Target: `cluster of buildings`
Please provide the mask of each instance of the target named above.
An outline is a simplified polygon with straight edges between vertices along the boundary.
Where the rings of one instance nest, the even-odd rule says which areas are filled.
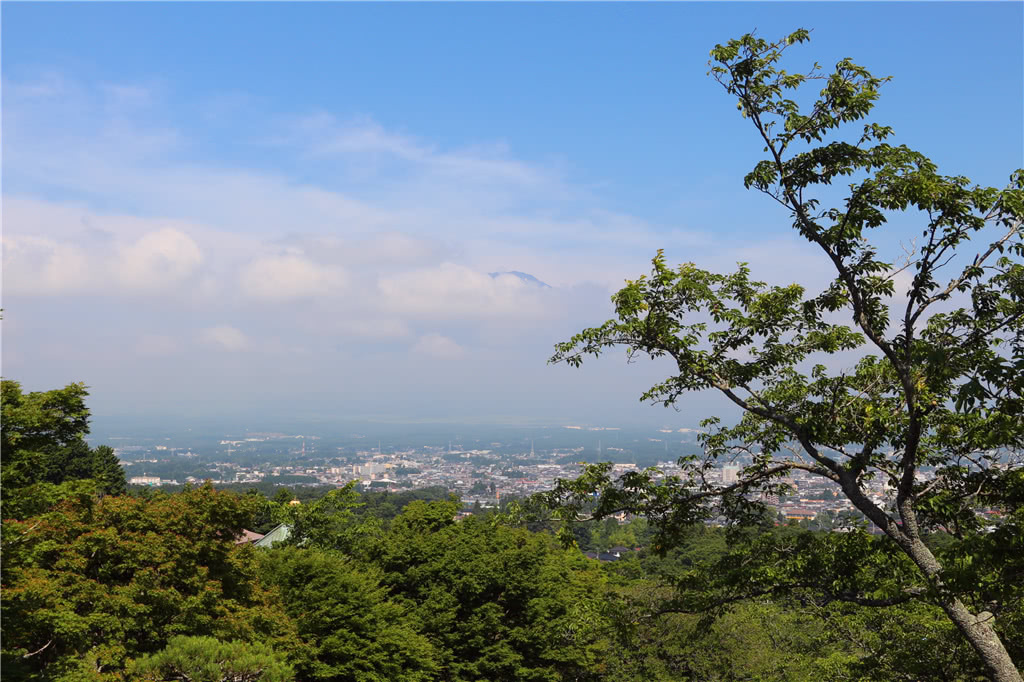
[[[158,487],[164,485],[179,485],[178,480],[168,479],[163,479],[158,476],[150,476],[144,475],[142,476],[135,476],[129,477],[127,481],[129,485],[145,486],[152,487]]]
[[[552,489],[558,479],[571,479],[579,475],[583,448],[550,449],[538,454],[534,449],[511,455],[508,447],[493,442],[494,449],[464,449],[457,447],[424,446],[382,453],[380,446],[341,456],[322,450],[307,456],[306,437],[288,437],[299,440],[287,451],[286,464],[252,463],[253,457],[206,462],[204,475],[183,477],[188,483],[210,479],[216,484],[253,484],[265,481],[287,481],[290,486],[307,484],[342,485],[356,479],[365,489],[393,491],[440,486],[458,495],[468,506],[496,506],[503,496],[523,497]],[[797,469],[784,478],[776,482],[785,485],[784,494],[759,494],[762,501],[776,510],[778,522],[807,521],[838,530],[859,514],[833,482]],[[155,451],[139,452],[127,481],[133,485],[177,485],[179,481],[140,471],[180,457],[197,457],[191,449],[180,452],[158,445]],[[745,462],[736,461],[705,472],[709,485],[732,486],[743,478]],[[884,508],[893,496],[882,476],[866,483],[868,497]],[[676,462],[665,461],[656,464],[662,476],[682,475]],[[281,434],[259,434],[257,438],[220,442],[239,449],[250,441],[261,442]],[[618,463],[613,466],[613,477],[639,469],[635,463]],[[918,474],[926,479],[931,473]]]

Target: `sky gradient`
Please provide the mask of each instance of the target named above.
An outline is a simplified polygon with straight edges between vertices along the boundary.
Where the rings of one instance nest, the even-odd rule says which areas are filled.
[[[706,73],[709,48],[753,29],[772,39],[802,26],[813,29],[811,43],[792,49],[785,68],[796,70],[849,57],[878,74],[893,75],[871,119],[895,127],[895,140],[928,154],[944,172],[999,187],[1023,161],[1022,3],[793,3],[539,4],[17,3],[2,4],[3,374],[35,391],[84,380],[96,415],[333,415],[360,418],[618,423],[655,422],[688,427],[723,406],[707,396],[684,400],[678,413],[638,404],[638,394],[670,370],[658,362],[627,365],[617,352],[580,370],[545,365],[554,343],[611,315],[609,296],[625,279],[643,274],[658,247],[671,260],[724,271],[745,260],[763,280],[821,285],[829,273],[769,199],[743,189],[742,177],[760,157],[761,146],[731,100]],[[899,219],[876,238],[893,253],[915,229]],[[552,286],[545,290],[511,276],[489,277],[488,272],[525,271]]]

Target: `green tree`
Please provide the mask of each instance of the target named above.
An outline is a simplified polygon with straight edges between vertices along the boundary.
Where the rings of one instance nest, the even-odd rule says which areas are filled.
[[[449,491],[443,487],[436,486],[395,493],[383,491],[363,491],[360,497],[361,506],[352,510],[357,514],[361,516],[372,516],[383,521],[390,520],[399,514],[407,504],[415,500],[439,501],[449,499],[450,495]]]
[[[441,679],[457,682],[475,680],[510,681],[530,680],[552,682],[563,679],[584,680],[594,678],[598,653],[593,631],[599,618],[599,602],[603,592],[603,579],[597,567],[578,552],[559,549],[548,535],[492,523],[475,516],[454,522],[457,502],[411,502],[403,513],[394,520],[371,560],[383,571],[382,583],[389,588],[394,599],[408,606],[419,627],[436,648],[441,666]]]
[[[1020,556],[1023,526],[1005,492],[1018,475],[1024,435],[1024,245],[1024,171],[1015,171],[1006,190],[972,186],[966,177],[940,175],[932,161],[914,150],[886,143],[892,128],[868,122],[847,138],[842,131],[869,114],[885,81],[845,58],[828,74],[815,67],[806,74],[786,72],[779,63],[788,46],[808,40],[808,31],[800,30],[774,43],[749,34],[712,49],[710,71],[754,128],[766,154],[743,181],[785,207],[795,230],[820,251],[836,277],[823,291],[807,294],[800,285],[772,286],[752,280],[745,264],[726,276],[685,264],[673,270],[659,251],[651,274],[630,282],[612,297],[618,317],[558,345],[551,361],[574,365],[613,346],[674,361],[675,373],[642,397],[669,406],[688,391],[717,390],[745,413],[737,425],[723,428],[716,418],[705,421],[705,458],[683,458],[683,476],[664,479],[651,470],[612,479],[609,465],[592,466],[576,481],[561,483],[549,498],[571,522],[596,490],[602,493],[594,513],[599,517],[624,509],[644,514],[658,527],[660,545],[669,546],[687,525],[721,513],[737,523],[755,520],[761,512],[756,493],[780,493],[779,478],[797,469],[830,480],[886,537],[881,543],[855,538],[844,548],[860,579],[830,584],[820,576],[841,577],[825,550],[838,541],[821,539],[792,548],[814,555],[825,567],[816,576],[793,560],[784,571],[772,572],[766,545],[759,575],[748,571],[713,596],[720,599],[813,588],[825,597],[881,605],[922,599],[939,606],[973,648],[994,680],[1020,682],[1021,677],[999,634],[1013,606],[1024,599],[1018,561],[982,539],[975,506],[1001,507],[1010,517],[1000,527],[1003,542]],[[884,261],[867,238],[895,212],[920,223],[915,250],[902,262]],[[703,475],[719,456],[744,451],[752,460],[734,485],[719,485]],[[933,552],[924,541],[928,528],[954,528],[957,541],[945,552]],[[858,351],[862,359],[848,371],[831,371],[822,360],[843,351]],[[891,507],[872,500],[869,488],[883,481],[894,492]],[[820,81],[821,92],[809,107],[796,103],[803,86]],[[845,197],[830,204],[841,178],[850,178]],[[910,278],[906,296],[896,296],[897,274]]]
[[[283,515],[280,507],[273,502],[269,500],[255,487],[251,487],[245,491],[245,495],[254,501],[255,509],[252,522],[251,530],[257,533],[264,534],[278,525],[279,519]]]
[[[362,497],[355,489],[357,481],[352,481],[344,486],[330,491],[319,499],[308,504],[284,507],[282,511],[284,518],[293,526],[287,543],[297,546],[305,546],[342,551],[350,555],[359,553],[361,545],[374,539],[380,533],[380,521],[372,517],[360,519],[354,511],[363,506]]]
[[[275,602],[275,594],[260,585],[255,548],[235,546],[235,539],[252,518],[252,499],[215,490],[209,484],[174,495],[157,493],[147,500],[126,496],[96,498],[88,493],[64,500],[47,513],[20,521],[5,521],[2,542],[2,617],[4,673],[35,679],[81,679],[75,676],[92,669],[114,677],[134,658],[161,650],[174,635],[211,636],[226,640],[274,640],[286,647],[293,641],[294,628]]]
[[[275,503],[282,506],[287,505],[294,499],[294,495],[290,488],[286,487],[280,487],[270,500]]]
[[[91,449],[84,439],[89,431],[89,411],[85,402],[88,392],[83,384],[71,384],[62,389],[40,392],[23,393],[19,382],[3,379],[0,383],[0,446],[3,456],[0,466],[0,484],[3,488],[2,513],[4,518],[20,518],[40,512],[73,489],[83,489],[71,482],[86,479],[93,480],[97,491],[104,494],[123,494],[126,489],[125,473],[111,447],[103,446]]]
[[[338,553],[319,549],[288,547],[267,552],[262,561],[263,571],[270,583],[279,589],[287,612],[296,622],[302,645],[294,650],[291,659],[301,679],[343,682],[424,682],[434,679],[438,667],[431,644],[415,627],[404,608],[391,600],[373,572],[361,570],[354,562]]]
[[[937,682],[972,682],[984,678],[985,671],[977,657],[973,656],[969,645],[938,607],[919,602],[909,602],[895,607],[883,609],[868,609],[846,604],[834,604],[820,610],[819,616],[828,624],[827,632],[834,638],[851,642],[859,650],[856,660],[849,664],[852,679],[882,679],[933,680]]]
[[[132,666],[130,672],[133,679],[156,682],[167,680],[182,680],[190,682],[292,682],[295,672],[267,644],[238,641],[224,642],[211,637],[176,636],[170,639],[166,648],[161,651],[138,660]]]
[[[101,445],[92,450],[89,466],[89,477],[95,480],[101,492],[111,495],[119,495],[127,493],[127,484],[124,470],[113,449],[105,445]]]

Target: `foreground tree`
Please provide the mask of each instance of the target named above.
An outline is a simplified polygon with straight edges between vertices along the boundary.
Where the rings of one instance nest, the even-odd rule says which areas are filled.
[[[291,652],[289,659],[301,680],[338,682],[426,682],[437,679],[438,666],[435,660],[435,652],[427,637],[418,632],[406,609],[389,599],[374,570],[361,567],[339,552],[313,548],[283,547],[267,552],[261,557],[261,572],[268,583],[279,590],[285,612],[295,621],[301,644]]]
[[[167,648],[155,654],[145,657],[134,663],[130,672],[136,679],[148,682],[161,682],[167,680],[180,680],[190,682],[293,682],[294,674],[290,666],[283,662],[282,657],[264,643],[249,643],[240,641],[224,642],[211,637],[192,637],[179,635],[170,639]]]
[[[206,636],[225,641],[265,641],[286,651],[296,645],[294,627],[279,607],[275,593],[260,581],[255,548],[236,546],[235,539],[253,516],[252,499],[215,490],[209,484],[173,495],[158,493],[148,500],[127,496],[98,498],[84,493],[63,501],[46,514],[4,523],[0,572],[3,594],[2,622],[3,642],[0,656],[5,674],[20,679],[70,680],[85,679],[117,679],[132,659],[160,651],[174,635]]]
[[[972,186],[965,177],[939,175],[935,165],[919,152],[886,143],[892,129],[868,122],[849,141],[840,138],[841,127],[867,117],[884,81],[847,59],[830,72],[788,73],[777,66],[787,47],[809,39],[804,29],[772,44],[751,34],[712,49],[711,75],[738,101],[738,110],[752,123],[768,155],[745,177],[745,185],[767,194],[789,212],[794,230],[819,249],[836,274],[824,291],[808,295],[801,286],[771,286],[752,280],[746,266],[723,276],[686,264],[673,270],[659,251],[651,275],[629,283],[613,297],[617,318],[558,345],[552,361],[574,365],[613,346],[674,361],[677,372],[642,397],[669,406],[688,391],[717,390],[745,412],[739,424],[725,428],[715,418],[705,422],[705,457],[682,459],[683,476],[663,477],[653,470],[612,479],[609,465],[589,466],[580,479],[560,482],[548,499],[570,523],[587,510],[597,519],[624,509],[646,515],[657,529],[659,545],[668,547],[687,526],[722,513],[738,524],[764,519],[756,494],[780,492],[781,479],[797,469],[830,480],[886,537],[885,543],[857,536],[780,547],[769,542],[730,585],[721,578],[690,606],[700,608],[724,601],[791,590],[813,590],[825,600],[839,599],[880,606],[920,599],[938,605],[975,650],[993,680],[1020,682],[1021,677],[999,634],[1003,612],[1016,622],[1016,606],[1024,597],[1024,519],[1014,490],[1020,489],[1024,420],[1024,247],[1024,171],[1015,171],[1006,190]],[[896,211],[921,221],[916,245],[901,263],[884,261],[866,238]],[[717,459],[740,454],[749,461],[737,483],[722,486],[704,476]],[[1004,513],[997,543],[984,539],[975,509],[984,506]],[[862,356],[850,371],[832,372],[820,360],[849,350]],[[808,109],[788,98],[814,79],[824,85]],[[940,526],[951,531],[953,540],[940,551],[926,545],[927,532]],[[845,198],[829,207],[833,181],[845,176],[851,179]],[[868,493],[880,481],[893,493],[887,504]],[[901,272],[910,280],[905,296],[895,288]],[[784,550],[786,568],[768,559]]]
[[[549,535],[493,523],[476,516],[454,521],[459,505],[452,501],[413,501],[392,522],[385,536],[370,551],[369,561],[382,571],[382,582],[395,602],[404,605],[436,651],[441,670],[437,678],[449,682],[470,682],[474,680],[556,682],[560,680],[588,681],[598,678],[597,663],[600,651],[595,633],[605,581],[595,565],[577,552],[560,549]]]
[[[113,450],[106,445],[91,449],[84,439],[89,432],[89,411],[85,403],[88,392],[83,384],[70,384],[64,388],[43,392],[23,393],[19,382],[4,379],[0,384],[0,403],[3,409],[0,424],[0,446],[3,456],[0,476],[4,492],[2,506],[3,518],[20,518],[41,512],[73,490],[82,488],[76,481],[91,480],[98,493],[115,495],[126,492],[125,474]]]

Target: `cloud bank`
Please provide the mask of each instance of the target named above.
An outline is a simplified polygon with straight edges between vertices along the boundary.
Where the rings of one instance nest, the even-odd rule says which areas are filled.
[[[575,182],[561,165],[521,159],[501,141],[450,149],[365,118],[342,119],[326,111],[267,116],[233,139],[215,141],[245,150],[235,158],[215,154],[202,116],[172,118],[165,105],[174,94],[134,84],[88,84],[51,74],[33,82],[5,82],[3,277],[6,313],[5,374],[38,386],[85,379],[93,388],[100,412],[254,406],[298,410],[328,407],[349,414],[401,411],[409,417],[441,408],[453,418],[472,413],[545,415],[638,414],[634,399],[665,370],[659,366],[625,373],[609,368],[584,381],[544,365],[554,343],[611,315],[609,293],[646,270],[657,248],[666,248],[672,260],[701,260],[726,268],[743,259],[784,275],[801,245],[792,241],[726,244],[705,226],[661,225],[607,208],[599,192]],[[487,275],[511,270],[526,272],[554,286],[546,289],[512,275]]]

